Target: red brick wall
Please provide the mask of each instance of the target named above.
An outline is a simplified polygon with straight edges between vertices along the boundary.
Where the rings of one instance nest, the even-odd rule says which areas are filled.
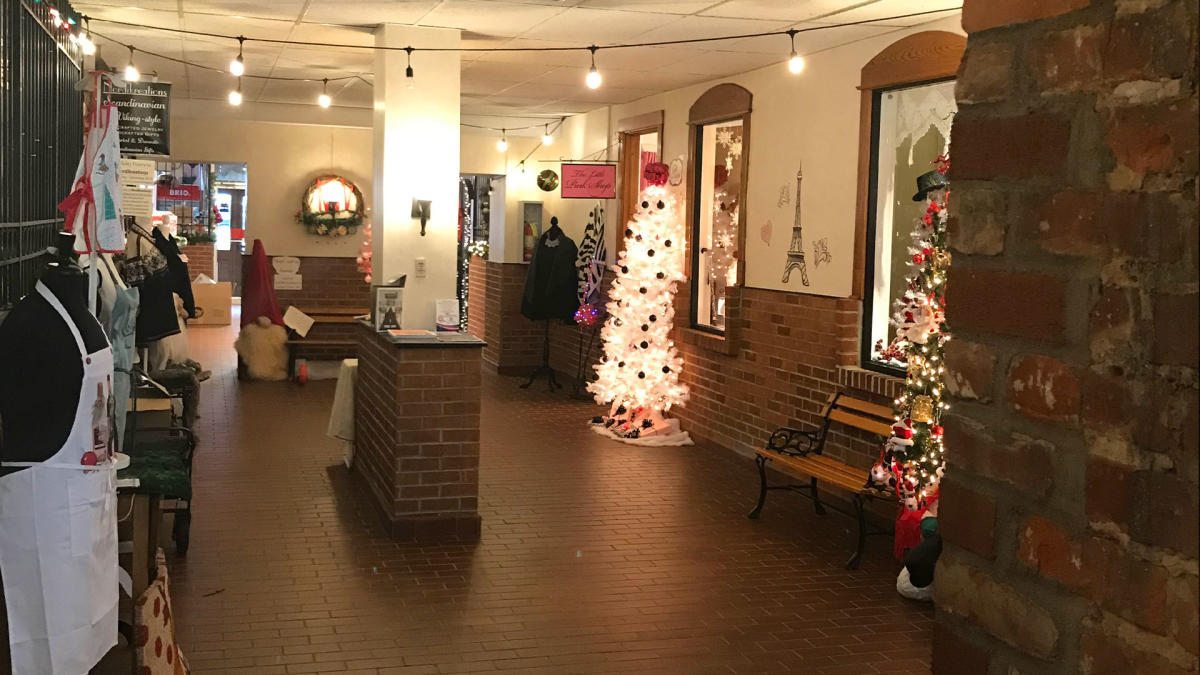
[[[398,539],[422,539],[446,536],[474,537],[479,535],[478,482],[481,364],[481,348],[469,346],[397,346],[389,343],[365,325],[357,328],[359,343],[359,368],[355,394],[355,469],[366,481],[389,525],[392,536]]]
[[[952,245],[955,257],[948,287],[948,315],[956,336],[946,357],[959,399],[945,425],[949,460],[939,517],[947,545],[936,576],[938,634],[933,673],[1120,673],[1193,674],[1200,670],[1200,626],[1198,622],[1198,419],[1197,168],[1197,6],[1195,0],[1140,2],[1093,0],[966,0],[962,24],[970,33],[958,84],[959,112],[952,131]]]
[[[186,245],[180,248],[181,253],[188,257],[188,275],[193,281],[199,274],[204,274],[213,279],[218,281],[216,273],[216,255],[215,244],[211,242]]]
[[[469,264],[467,315],[467,331],[483,340],[487,340],[486,319],[488,307],[487,297],[487,261],[478,256],[471,256]]]
[[[488,345],[484,348],[483,359],[489,368],[505,374],[526,374],[541,363],[544,327],[521,316],[520,308],[528,265],[520,263],[502,263],[486,261],[484,280],[485,307],[483,333]]]
[[[346,308],[358,308],[365,309],[369,307],[370,285],[364,282],[362,273],[357,270],[355,259],[347,257],[306,257],[300,257],[301,262],[299,272],[303,278],[303,289],[295,291],[276,289],[277,297],[282,310],[286,310],[287,306],[294,305],[301,309]]]

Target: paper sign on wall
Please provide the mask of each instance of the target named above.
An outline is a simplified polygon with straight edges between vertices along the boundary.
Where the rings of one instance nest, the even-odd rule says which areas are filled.
[[[122,157],[120,164],[120,175],[122,183],[128,185],[152,185],[156,179],[156,163],[152,160],[131,159]]]
[[[302,276],[299,272],[300,266],[300,259],[292,256],[277,256],[272,259],[272,265],[276,273],[274,279],[274,286],[276,290],[302,290]]]
[[[616,199],[616,164],[562,164],[561,169],[561,197],[568,199]]]
[[[154,203],[154,188],[141,188],[135,185],[122,185],[122,215],[136,217],[140,223],[150,223],[153,217]]]

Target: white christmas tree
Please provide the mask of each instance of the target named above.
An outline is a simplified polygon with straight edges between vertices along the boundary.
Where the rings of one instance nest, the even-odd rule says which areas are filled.
[[[605,359],[595,367],[598,378],[587,387],[598,403],[610,405],[609,415],[592,419],[596,430],[630,442],[659,445],[691,443],[687,434],[679,430],[678,421],[665,417],[671,406],[687,400],[687,388],[678,380],[683,363],[670,336],[674,317],[674,298],[677,284],[684,279],[684,238],[676,203],[664,186],[669,169],[662,163],[647,165],[645,173],[649,183],[640,196],[636,211],[624,232],[624,247],[614,268],[615,274],[607,307],[608,315],[601,333]]]

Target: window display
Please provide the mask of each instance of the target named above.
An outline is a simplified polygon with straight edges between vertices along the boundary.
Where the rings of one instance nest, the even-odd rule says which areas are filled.
[[[698,327],[723,332],[725,328],[726,310],[725,304],[727,287],[736,285],[739,254],[740,197],[742,193],[743,157],[743,119],[707,124],[698,128],[696,138],[696,164],[698,172],[696,187],[693,233],[694,246],[693,305],[693,324]]]
[[[930,171],[933,161],[948,150],[951,124],[956,110],[953,80],[875,91],[871,168],[871,188],[868,207],[867,258],[864,300],[864,366],[879,369],[900,369],[904,365],[881,359],[870,348],[878,342],[890,343],[895,336],[895,328],[888,325],[893,301],[899,298],[905,288],[906,265],[914,254],[909,236],[912,222],[922,217],[924,205],[921,201],[914,202],[911,191],[919,176]]]

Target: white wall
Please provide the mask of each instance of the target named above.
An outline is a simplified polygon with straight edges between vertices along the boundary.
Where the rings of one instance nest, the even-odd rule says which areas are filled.
[[[313,179],[321,175],[336,174],[344,176],[359,187],[367,204],[371,203],[372,194],[371,129],[309,124],[280,123],[213,115],[190,119],[173,113],[171,124],[172,159],[177,161],[244,162],[248,164],[247,239],[261,238],[269,255],[322,256],[356,256],[361,240],[361,234],[337,238],[314,236],[293,220],[304,192]]]
[[[857,88],[862,66],[884,48],[909,33],[932,30],[962,33],[958,16],[808,55],[804,72],[793,76],[782,63],[735,76],[682,88],[611,108],[611,119],[617,120],[656,110],[664,110],[663,162],[680,156],[686,165],[688,154],[688,109],[701,94],[720,82],[731,82],[747,88],[754,96],[748,149],[749,175],[743,214],[747,248],[743,255],[747,286],[845,297],[851,294],[857,172],[860,94]],[[798,273],[792,275],[787,285],[780,283],[794,219],[795,176],[802,169],[802,225],[810,286],[802,286]],[[833,260],[817,268],[811,261],[813,241],[827,237]],[[778,205],[781,187],[789,191],[788,205]]]

